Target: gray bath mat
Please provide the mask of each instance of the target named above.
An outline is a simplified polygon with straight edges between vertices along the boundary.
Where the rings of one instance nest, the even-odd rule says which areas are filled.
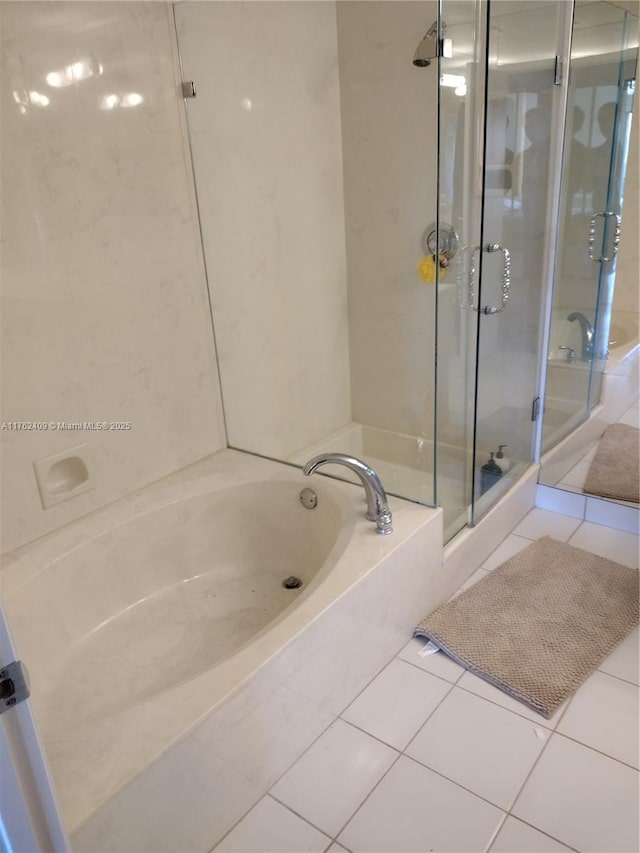
[[[640,429],[624,424],[612,424],[604,432],[599,442],[595,456],[592,462],[583,488],[584,492],[599,496],[638,503],[640,502]]]
[[[545,536],[524,549],[456,598],[440,607],[416,627],[415,635],[428,638],[444,652],[471,671],[548,718],[598,666],[638,622],[638,571]]]

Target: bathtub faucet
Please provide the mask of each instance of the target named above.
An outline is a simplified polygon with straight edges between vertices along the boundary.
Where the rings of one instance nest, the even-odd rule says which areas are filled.
[[[384,535],[392,532],[392,515],[389,509],[385,490],[379,477],[375,470],[359,459],[350,455],[339,453],[326,453],[316,456],[307,462],[303,469],[304,474],[308,476],[314,473],[323,464],[341,464],[353,471],[359,476],[365,491],[367,502],[367,519],[376,522],[377,532]]]
[[[581,361],[586,362],[590,361],[593,357],[594,335],[594,328],[585,315],[580,312],[573,312],[567,316],[568,321],[572,321],[577,320],[580,325],[582,340],[582,348]]]

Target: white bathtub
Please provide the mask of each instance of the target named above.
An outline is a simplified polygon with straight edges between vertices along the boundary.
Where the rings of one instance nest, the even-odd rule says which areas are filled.
[[[434,586],[441,555],[441,513],[393,500],[394,534],[381,537],[364,517],[363,489],[317,476],[305,478],[295,469],[232,451],[226,451],[9,555],[2,572],[5,606],[20,654],[31,674],[33,705],[51,767],[65,823],[77,851],[208,850],[334,718],[410,635],[415,622],[453,590]],[[305,485],[313,488],[319,497],[317,509],[305,510],[297,497]],[[291,574],[304,581],[300,590],[285,590],[281,584]]]

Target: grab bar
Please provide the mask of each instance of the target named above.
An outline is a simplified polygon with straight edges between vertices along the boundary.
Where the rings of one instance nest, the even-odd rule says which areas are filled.
[[[469,252],[469,268],[467,282],[467,297],[465,306],[462,299],[459,300],[460,307],[478,311],[486,315],[492,315],[503,312],[508,302],[511,282],[511,258],[510,253],[505,247],[490,243],[483,246],[467,246],[463,249]],[[500,306],[485,306],[481,308],[474,305],[475,299],[475,256],[477,252],[483,250],[489,253],[503,252],[502,296]]]
[[[621,225],[621,216],[611,211],[601,211],[592,216],[589,224],[588,239],[588,258],[592,261],[602,263],[612,261],[617,255],[620,241]],[[594,257],[594,251],[596,228],[596,219],[601,216],[605,222],[608,217],[615,217],[616,223],[613,242],[612,252],[610,257],[602,255],[598,258]]]

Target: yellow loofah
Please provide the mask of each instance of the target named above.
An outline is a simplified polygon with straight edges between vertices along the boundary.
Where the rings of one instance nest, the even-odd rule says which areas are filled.
[[[436,262],[434,256],[425,256],[418,266],[418,272],[423,281],[428,282],[435,282],[436,278]],[[446,269],[448,265],[448,260],[444,254],[439,255],[440,279],[444,277]]]
[[[425,256],[418,265],[418,272],[422,280],[429,283],[435,281],[436,268],[434,256]]]

